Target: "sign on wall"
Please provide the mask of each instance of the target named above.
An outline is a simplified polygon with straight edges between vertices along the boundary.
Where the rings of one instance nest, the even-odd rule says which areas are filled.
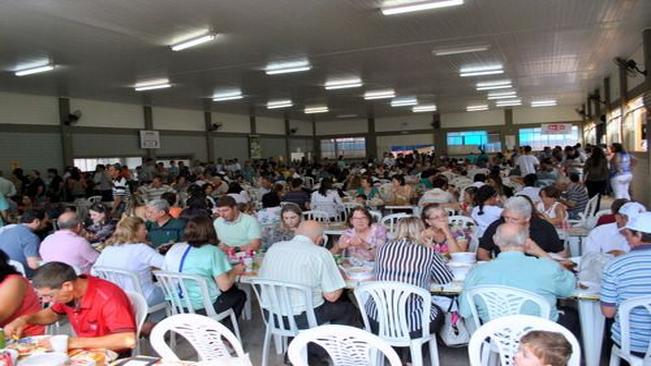
[[[548,124],[542,124],[541,127],[541,133],[544,134],[568,134],[570,133],[572,128],[572,124],[568,123],[552,123]]]
[[[262,149],[259,137],[258,135],[249,135],[249,155],[251,159],[262,159]]]
[[[140,130],[140,145],[141,149],[156,149],[160,148],[160,138],[159,131],[147,130]]]

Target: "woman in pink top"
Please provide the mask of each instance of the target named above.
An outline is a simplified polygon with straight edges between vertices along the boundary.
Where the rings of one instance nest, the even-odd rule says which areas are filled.
[[[339,241],[335,244],[331,250],[332,254],[338,254],[343,250],[347,250],[347,255],[363,260],[374,261],[376,250],[387,241],[386,229],[382,225],[373,223],[373,219],[369,211],[363,207],[356,207],[351,213],[349,220],[349,229],[342,234]]]
[[[30,314],[41,310],[41,305],[35,292],[29,281],[16,271],[16,269],[8,263],[9,259],[5,252],[0,250],[0,329],[9,323],[19,316]],[[44,335],[44,327],[39,325],[29,325],[23,332],[24,336]]]

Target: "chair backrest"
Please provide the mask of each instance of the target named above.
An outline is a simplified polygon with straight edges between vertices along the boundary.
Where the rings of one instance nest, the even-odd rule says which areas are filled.
[[[88,200],[90,204],[101,203],[102,199],[102,196],[92,196],[88,198]]]
[[[531,331],[537,330],[561,333],[568,341],[572,347],[572,354],[567,366],[580,366],[581,349],[576,337],[566,328],[550,320],[538,317],[526,315],[513,315],[493,320],[483,325],[473,333],[468,346],[469,357],[471,366],[482,366],[486,364],[487,360],[482,360],[482,355],[488,355],[490,352],[482,352],[482,346],[488,347],[499,352],[500,362],[501,366],[510,366],[514,365],[514,357],[518,350],[521,337]],[[490,341],[486,340],[490,337]]]
[[[206,311],[207,316],[212,317],[218,316],[211,302],[206,279],[200,276],[174,272],[154,271],[155,276],[162,288],[167,301],[169,302],[172,314],[195,313],[188,291],[188,284],[192,283],[194,286],[198,286],[202,294],[203,302],[203,307]]]
[[[147,316],[149,308],[145,298],[142,294],[131,291],[125,291],[126,294],[130,301],[136,324],[136,339],[138,339],[140,335],[140,332]]]
[[[311,210],[303,212],[303,218],[306,220],[313,220],[326,223],[330,222],[330,216],[327,212],[323,211],[314,210]]]
[[[358,203],[354,202],[345,202],[347,203],[343,203],[344,221],[348,220],[353,210],[358,207],[362,207],[363,206]]]
[[[456,210],[452,208],[447,207],[445,208],[444,208],[448,215],[449,216],[455,216],[457,215],[457,211]]]
[[[187,340],[196,351],[200,361],[208,361],[223,360],[224,358],[233,357],[230,352],[224,341],[228,342],[235,353],[234,357],[246,357],[241,345],[236,336],[225,326],[218,321],[206,316],[194,314],[178,314],[167,318],[158,323],[153,329],[150,336],[150,340],[153,348],[163,359],[171,361],[180,361],[179,358],[167,344],[165,340],[165,334],[169,331],[179,334]]]
[[[303,178],[304,187],[310,189],[314,186],[314,178],[310,177],[303,177],[302,180]]]
[[[512,315],[522,314],[524,307],[533,304],[539,309],[539,316],[546,319],[550,319],[551,308],[549,302],[542,296],[532,292],[511,287],[495,285],[482,285],[463,291],[467,293],[465,297],[469,304],[476,328],[479,328],[482,322],[487,322],[502,317]],[[480,319],[478,308],[482,303],[486,314],[486,319]],[[480,299],[481,303],[476,300]]]
[[[16,270],[17,271],[23,275],[21,276],[26,276],[26,273],[24,265],[20,262],[13,260],[9,260],[8,263],[9,265],[13,266]]]
[[[397,214],[392,214],[385,216],[381,219],[380,223],[386,227],[391,234],[395,233],[395,229],[397,228],[397,223],[400,219],[413,216],[413,215],[405,213],[395,213]]]
[[[587,219],[586,226],[586,228],[591,229],[595,227],[600,217],[611,214],[613,210],[609,209],[604,209],[606,210],[601,210],[595,213],[592,217]]]
[[[374,302],[377,310],[377,316],[376,320],[379,324],[379,331],[378,335],[383,339],[387,340],[392,343],[399,342],[409,342],[410,338],[410,325],[408,319],[407,306],[410,301],[416,301],[419,297],[422,301],[422,314],[421,318],[423,323],[421,327],[424,336],[429,333],[429,327],[431,307],[431,296],[430,292],[422,288],[400,282],[383,281],[367,282],[354,290],[354,294],[360,307],[364,309],[369,301]],[[371,330],[368,314],[365,311],[361,311],[366,330]]]
[[[588,201],[585,208],[583,212],[583,220],[587,220],[594,216],[596,213],[597,208],[597,204],[601,195],[602,194],[597,194]]]
[[[133,272],[113,267],[99,266],[94,266],[91,271],[94,275],[117,285],[124,290],[136,292],[140,294],[144,294],[140,282],[140,280],[135,272]]]
[[[631,314],[634,309],[644,308],[640,310],[646,311],[647,314],[634,314],[633,316],[639,321],[641,317],[646,318],[647,324],[651,318],[651,296],[642,296],[640,297],[633,298],[623,301],[619,306],[618,312],[621,334],[621,351],[625,354],[630,354],[631,332],[630,322],[631,318]],[[648,347],[644,358],[646,362],[651,362],[651,342]]]
[[[369,212],[373,218],[375,222],[379,222],[378,223],[382,220],[382,213],[378,211],[372,210],[369,211]]]
[[[321,246],[326,247],[327,247],[328,239],[328,235],[324,233],[323,235],[322,233],[323,243],[322,241]]]
[[[314,343],[322,347],[328,354],[333,361],[333,366],[384,365],[384,362],[375,363],[380,360],[379,355],[383,355],[382,360],[386,357],[389,361],[389,366],[400,366],[402,363],[396,351],[388,344],[376,335],[354,327],[341,325],[325,325],[303,331],[293,339],[288,348],[288,358],[293,366],[308,366],[305,357],[309,343]]]
[[[287,336],[295,336],[298,332],[298,328],[292,306],[292,294],[302,297],[307,310],[306,314],[309,328],[317,327],[317,323],[312,298],[312,289],[306,286],[278,281],[266,280],[259,278],[255,278],[250,280],[252,286],[259,303],[263,318],[266,324],[272,328],[272,333]]]

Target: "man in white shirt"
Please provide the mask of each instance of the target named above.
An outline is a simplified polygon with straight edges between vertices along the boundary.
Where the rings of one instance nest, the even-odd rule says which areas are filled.
[[[584,253],[591,253],[595,252],[619,255],[630,252],[630,247],[624,235],[620,230],[633,218],[646,211],[645,207],[639,203],[635,202],[629,202],[621,206],[615,214],[616,223],[611,223],[598,226],[592,229],[586,240],[584,247]]]
[[[447,179],[438,176],[433,179],[432,184],[433,188],[425,192],[417,204],[422,207],[432,203],[442,204],[442,205],[455,203],[455,198],[451,193],[447,191],[448,187]]]
[[[535,156],[531,154],[532,150],[531,146],[524,146],[524,154],[517,158],[517,164],[520,168],[521,176],[525,176],[529,174],[535,174],[537,168],[540,164],[539,160]]]
[[[530,198],[533,202],[535,207],[541,200],[540,196],[540,192],[541,188],[536,186],[537,178],[536,174],[527,174],[523,179],[525,186],[522,190],[516,193],[516,195],[521,196],[526,196]]]

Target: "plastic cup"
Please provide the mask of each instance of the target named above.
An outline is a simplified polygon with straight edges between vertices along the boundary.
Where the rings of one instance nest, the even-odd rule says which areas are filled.
[[[49,341],[52,348],[54,352],[57,352],[67,354],[68,350],[68,344],[69,336],[67,335],[56,335],[51,337],[50,337]]]

